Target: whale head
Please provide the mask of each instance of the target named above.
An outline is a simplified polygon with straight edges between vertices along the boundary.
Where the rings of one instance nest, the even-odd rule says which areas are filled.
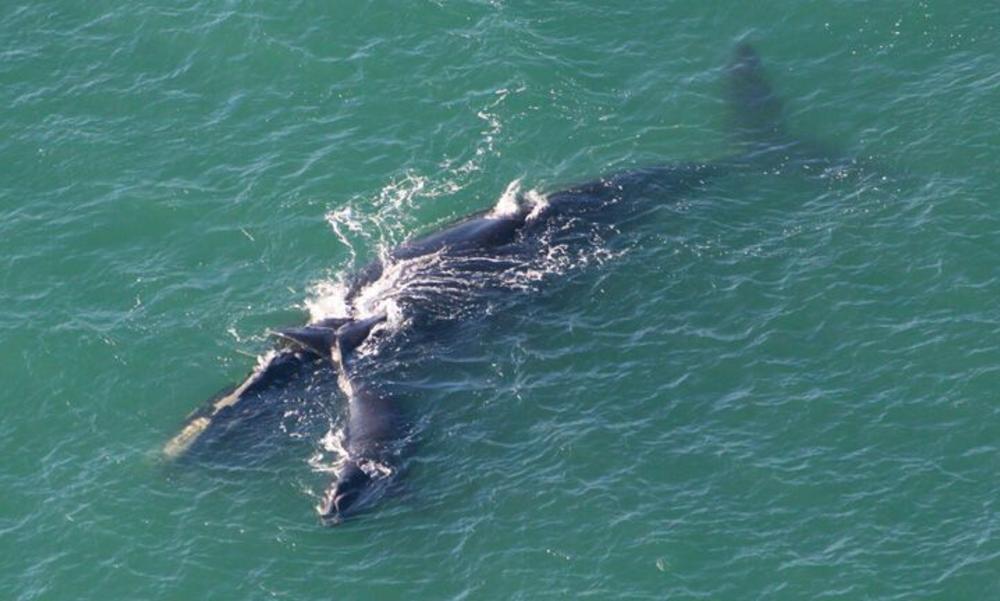
[[[319,508],[321,520],[327,525],[337,525],[364,505],[366,500],[371,497],[373,477],[352,461],[343,468],[336,481],[326,493]]]

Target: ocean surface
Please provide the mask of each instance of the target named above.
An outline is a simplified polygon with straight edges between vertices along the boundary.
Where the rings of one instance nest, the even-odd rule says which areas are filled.
[[[0,510],[0,598],[13,600],[770,599],[996,599],[1000,583],[1000,3],[981,1],[680,2],[510,1],[331,2],[6,0],[0,7]],[[400,242],[496,204],[506,190],[539,195],[616,171],[658,164],[725,159],[734,153],[724,93],[724,66],[741,40],[757,47],[793,135],[820,142],[843,166],[814,172],[776,168],[746,169],[666,202],[651,218],[611,239],[555,250],[545,270],[502,303],[464,313],[436,344],[408,350],[389,375],[420,427],[398,489],[364,514],[333,528],[321,526],[315,510],[335,464],[344,401],[331,386],[305,387],[281,420],[247,433],[248,445],[202,461],[168,464],[159,452],[193,409],[242,378],[273,345],[267,331],[335,312],[345,275]]]

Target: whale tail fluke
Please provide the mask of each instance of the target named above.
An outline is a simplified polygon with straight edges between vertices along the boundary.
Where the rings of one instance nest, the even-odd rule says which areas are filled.
[[[301,327],[289,328],[272,331],[273,335],[291,343],[322,358],[334,360],[334,365],[339,364],[334,351],[345,354],[349,353],[362,344],[377,325],[385,322],[387,318],[385,314],[380,314],[374,317],[358,320],[343,318],[322,321]]]
[[[775,93],[759,55],[752,45],[741,41],[735,48],[725,71],[727,116],[732,138],[738,149],[736,163],[755,166],[793,163],[807,170],[820,169],[848,164],[854,162],[829,144],[790,133],[786,125],[784,104],[779,96]]]
[[[775,93],[767,77],[758,53],[749,43],[741,42],[736,47],[726,70],[726,98],[728,110],[728,118],[734,139],[744,153],[752,156],[767,153],[789,145],[790,139],[786,132],[783,116],[783,103]]]
[[[273,331],[272,335],[289,342],[313,353],[322,358],[329,358],[331,348],[336,341],[336,329],[320,326],[311,325],[303,327],[287,328]]]

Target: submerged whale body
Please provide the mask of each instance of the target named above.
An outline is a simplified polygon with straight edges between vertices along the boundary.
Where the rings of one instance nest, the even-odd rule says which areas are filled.
[[[387,325],[386,299],[411,317],[411,328],[435,319],[421,321],[421,315],[456,315],[455,308],[483,291],[518,288],[511,284],[538,262],[552,244],[587,238],[587,228],[603,224],[617,227],[643,217],[653,207],[702,187],[708,180],[771,158],[779,152],[786,156],[795,145],[781,122],[781,105],[764,76],[759,59],[750,45],[740,44],[728,68],[728,94],[736,143],[740,151],[734,158],[706,163],[677,163],[627,171],[540,196],[520,195],[502,202],[491,210],[464,218],[442,230],[404,243],[351,276],[346,294],[347,315],[273,332],[282,343],[239,385],[213,399],[206,408],[191,415],[179,434],[165,444],[164,455],[172,460],[211,445],[213,431],[225,430],[228,419],[242,403],[279,388],[305,369],[330,368],[336,371],[339,391],[346,398],[345,457],[317,510],[325,523],[334,524],[371,505],[382,496],[398,474],[400,459],[406,445],[408,421],[395,399],[370,379],[354,357],[362,344],[378,344],[379,334]]]

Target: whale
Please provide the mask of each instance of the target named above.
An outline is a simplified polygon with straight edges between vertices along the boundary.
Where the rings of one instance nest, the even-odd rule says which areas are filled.
[[[402,284],[398,283],[389,293],[415,313],[430,306],[451,303],[458,287],[468,286],[458,292],[473,295],[494,284],[499,287],[508,272],[532,263],[557,237],[572,238],[596,222],[618,224],[643,213],[635,198],[662,199],[689,193],[722,172],[719,166],[706,163],[680,163],[617,173],[535,198],[520,197],[513,206],[497,207],[459,220],[444,229],[409,241],[369,263],[348,279],[347,302],[357,301],[364,290],[378,284],[393,267],[404,265],[410,268]],[[324,524],[339,524],[387,490],[399,468],[396,452],[408,431],[408,421],[394,398],[356,369],[351,355],[388,321],[387,313],[362,315],[359,307],[351,306],[352,315],[324,319],[299,327],[272,330],[280,346],[241,383],[220,394],[203,409],[191,416],[182,431],[164,445],[163,454],[172,461],[190,452],[199,444],[212,439],[212,431],[229,429],[240,404],[279,387],[309,367],[324,366],[335,371],[341,396],[347,400],[344,440],[346,459],[322,498],[317,511]],[[451,285],[437,286],[445,275]],[[416,288],[419,294],[409,298]]]
[[[172,461],[206,448],[237,425],[241,406],[250,405],[312,369],[334,370],[339,398],[344,399],[343,458],[316,509],[323,524],[336,525],[378,503],[399,476],[412,422],[402,404],[367,373],[364,362],[358,360],[359,350],[393,336],[389,307],[405,314],[407,327],[431,331],[445,325],[457,306],[484,294],[518,288],[509,283],[537,263],[556,244],[589,243],[594,227],[617,231],[645,218],[663,204],[695,194],[713,180],[733,172],[765,167],[779,161],[817,162],[824,155],[813,145],[798,141],[785,127],[781,102],[773,91],[756,51],[747,43],[738,44],[726,68],[726,96],[735,151],[732,156],[714,161],[673,162],[616,172],[580,184],[565,186],[544,194],[508,191],[495,206],[459,219],[441,229],[412,238],[371,261],[346,278],[345,314],[270,332],[277,343],[242,382],[223,391],[189,416],[179,432],[163,446],[163,456]]]

